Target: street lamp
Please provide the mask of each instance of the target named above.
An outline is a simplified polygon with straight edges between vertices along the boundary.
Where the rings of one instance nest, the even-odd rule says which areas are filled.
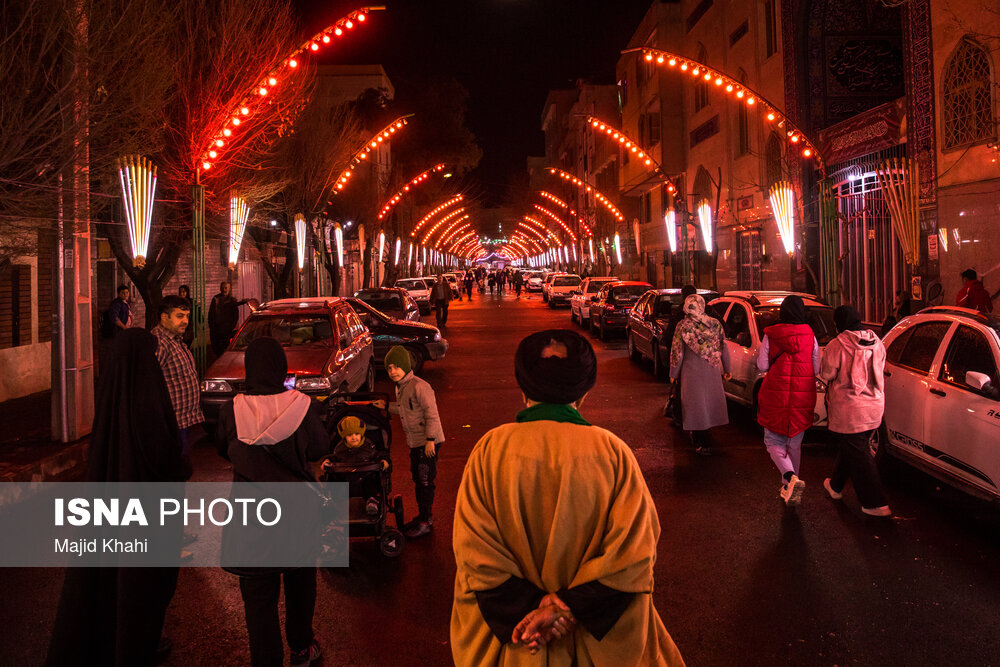
[[[140,156],[129,156],[122,159],[119,167],[126,221],[128,229],[133,260],[133,266],[140,268],[144,267],[150,239],[152,210],[154,204],[157,179],[156,168],[150,161]]]
[[[697,212],[706,252],[712,253],[713,249],[712,222],[712,210],[708,200],[703,199],[698,203]]]
[[[240,197],[232,196],[230,202],[230,226],[229,249],[228,263],[230,270],[235,270],[249,214],[249,209],[246,201]]]
[[[676,253],[677,249],[677,237],[676,214],[675,209],[671,209],[666,212],[664,217],[668,241],[671,253]]]

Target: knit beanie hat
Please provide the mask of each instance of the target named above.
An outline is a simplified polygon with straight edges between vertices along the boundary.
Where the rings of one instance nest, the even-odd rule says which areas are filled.
[[[338,433],[345,440],[347,436],[357,434],[364,436],[366,430],[366,426],[358,417],[348,416],[340,420],[337,427]]]
[[[404,347],[396,345],[390,348],[384,360],[385,366],[393,365],[399,368],[405,373],[411,372],[411,359],[409,351]]]

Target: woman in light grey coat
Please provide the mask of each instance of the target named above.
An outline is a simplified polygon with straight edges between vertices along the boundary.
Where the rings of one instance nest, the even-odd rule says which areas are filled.
[[[683,411],[683,427],[689,434],[698,454],[709,454],[708,429],[728,423],[728,413],[723,384],[723,376],[729,377],[730,361],[721,326],[717,320],[705,313],[705,301],[699,294],[688,296],[683,304],[684,318],[677,326],[671,346],[671,360],[670,377],[673,384],[683,375],[683,381],[680,385],[680,398]]]

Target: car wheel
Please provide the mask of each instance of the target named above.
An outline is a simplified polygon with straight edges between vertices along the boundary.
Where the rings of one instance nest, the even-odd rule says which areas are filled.
[[[392,558],[398,557],[402,552],[405,543],[405,539],[402,533],[398,530],[391,528],[386,528],[379,538],[379,548],[382,554],[387,557]]]
[[[633,336],[630,330],[627,330],[626,337],[627,335],[627,346],[628,356],[631,361],[637,362],[641,361],[642,357],[641,353],[639,353],[635,346]]]
[[[369,363],[363,391],[370,393],[375,391],[376,376],[374,364],[373,363]]]
[[[419,373],[421,370],[425,360],[425,355],[422,349],[414,347],[408,347],[407,349],[410,354],[411,360],[411,370],[415,373]]]

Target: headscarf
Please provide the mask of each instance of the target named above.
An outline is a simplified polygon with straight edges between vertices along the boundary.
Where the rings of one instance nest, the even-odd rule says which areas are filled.
[[[808,324],[807,319],[805,306],[802,298],[797,295],[792,294],[784,298],[780,306],[779,313],[779,322],[789,324]]]
[[[671,367],[681,362],[682,344],[686,345],[713,367],[722,370],[721,349],[722,343],[722,332],[720,322],[705,313],[706,304],[702,296],[696,294],[686,297],[683,306],[684,318],[678,323],[671,346]]]
[[[860,331],[864,329],[860,314],[852,307],[848,305],[843,305],[836,308],[833,315],[836,328],[839,334],[845,331]]]
[[[530,334],[520,342],[515,357],[515,375],[517,383],[528,399],[544,403],[559,404],[571,404],[583,397],[593,386],[596,380],[596,357],[590,343],[577,332],[564,329],[553,329]],[[565,349],[565,357],[561,354]]]
[[[278,341],[270,337],[260,337],[251,342],[247,348],[244,357],[246,377],[246,393],[252,395],[267,395],[283,393],[287,390],[284,384],[287,373],[287,360],[284,350]]]
[[[131,328],[121,332],[115,339],[112,352],[100,374],[93,427],[87,459],[86,482],[152,482],[183,481],[187,476],[182,460],[179,430],[164,377],[156,355],[157,339],[145,329]]]

